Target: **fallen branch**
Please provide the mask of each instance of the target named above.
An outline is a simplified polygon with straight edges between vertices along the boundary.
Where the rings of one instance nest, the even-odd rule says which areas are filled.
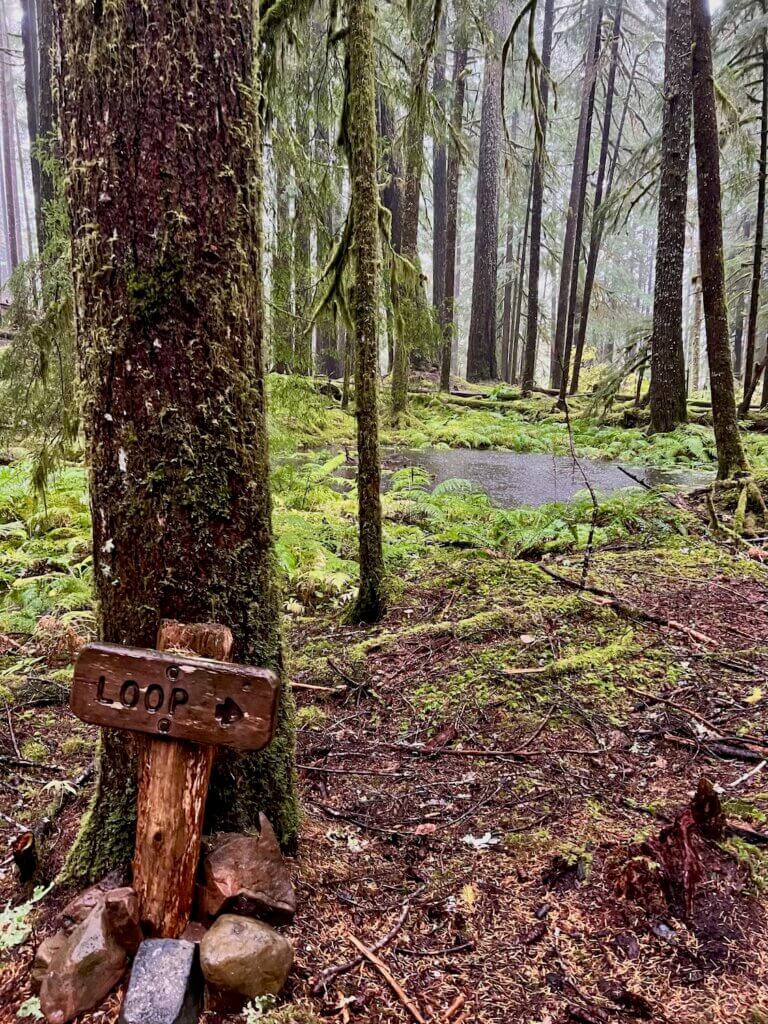
[[[359,956],[354,959],[326,969],[320,974],[311,987],[312,996],[320,996],[326,994],[328,986],[336,978],[364,963],[364,956]],[[402,928],[407,918],[410,908],[410,901],[406,900],[403,905],[401,913],[391,930],[374,944],[370,949],[374,952],[384,947],[395,938]]]
[[[408,1011],[418,1024],[427,1024],[426,1020],[422,1015],[415,1003],[410,999],[384,963],[376,954],[353,935],[349,934],[348,939],[362,955],[367,960],[376,968],[395,994],[401,1003]]]
[[[588,593],[603,599],[603,603],[629,618],[648,622],[683,633],[703,643],[715,646],[716,642],[713,638],[681,623],[658,614],[650,612],[621,598],[616,594],[598,587],[586,585],[555,572],[547,567],[539,563],[538,568],[544,573],[557,582],[583,593]]]
[[[768,752],[768,746],[757,750],[752,744],[737,745],[733,742],[725,740],[703,738],[697,741],[674,734],[664,733],[663,738],[669,742],[689,748],[703,749],[707,752],[722,759],[741,760],[750,763],[756,763],[762,761]]]

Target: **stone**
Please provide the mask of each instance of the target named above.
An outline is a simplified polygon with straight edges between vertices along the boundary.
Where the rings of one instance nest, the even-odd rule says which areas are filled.
[[[200,971],[196,946],[191,942],[181,939],[150,939],[142,942],[135,957],[131,977],[117,1024],[197,1024],[202,1009],[203,981]]]
[[[31,972],[31,982],[33,991],[38,994],[44,977],[48,972],[55,957],[66,945],[68,941],[68,934],[62,930],[44,939],[37,948]]]
[[[127,954],[111,934],[105,905],[101,904],[94,907],[86,919],[76,926],[52,960],[48,972],[43,978],[40,993],[41,1009],[50,1024],[65,1024],[81,1013],[98,1005],[122,976],[127,965]]]
[[[203,918],[209,920],[223,913],[232,913],[259,918],[277,925],[291,923],[295,915],[296,901],[288,867],[283,858],[276,836],[266,816],[260,814],[260,835],[225,834],[217,838],[205,859],[203,869],[203,882],[200,907]]]
[[[143,938],[140,923],[139,905],[138,896],[135,890],[129,887],[123,887],[109,891],[105,895],[104,902],[109,928],[112,935],[121,947],[131,956],[135,954]]]
[[[195,921],[190,921],[179,938],[199,945],[207,930],[203,924]]]
[[[293,948],[287,939],[265,923],[241,916],[226,914],[217,919],[204,937],[200,945],[200,962],[205,979],[214,997],[238,996],[241,1002],[268,994],[277,995],[284,986],[293,961]]]
[[[79,893],[66,905],[61,913],[60,920],[65,929],[71,930],[87,918],[95,907],[102,904],[107,893],[112,890],[119,888],[123,885],[123,879],[119,872],[111,872],[102,880]]]

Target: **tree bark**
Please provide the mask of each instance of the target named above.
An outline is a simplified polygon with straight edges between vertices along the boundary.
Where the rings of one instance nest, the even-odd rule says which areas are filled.
[[[421,199],[421,183],[424,160],[423,150],[427,107],[426,97],[416,100],[423,84],[422,75],[425,71],[425,51],[429,30],[429,24],[421,24],[414,29],[415,38],[411,55],[411,105],[405,127],[404,180],[401,204],[401,253],[413,270],[400,278],[392,288],[397,324],[391,388],[391,410],[393,422],[397,422],[407,408],[409,368],[412,362],[419,366],[423,361],[422,353],[416,351],[416,343],[421,342],[429,325],[428,306],[421,275],[421,267],[418,250],[418,239]],[[420,12],[420,21],[424,22],[424,13]]]
[[[461,157],[457,141],[462,131],[468,49],[462,27],[457,24],[457,34],[453,73],[453,95],[451,115],[451,136],[449,145],[447,169],[446,220],[444,307],[441,319],[443,336],[440,385],[441,391],[448,392],[450,388],[450,379],[456,342],[455,313],[455,300],[457,289],[458,197]]]
[[[518,262],[518,274],[511,329],[510,382],[514,384],[517,382],[519,355],[520,327],[523,297],[525,289],[525,273],[527,248],[530,224],[533,177],[533,168],[531,167],[528,176],[528,188],[526,198],[526,212]]]
[[[667,0],[664,97],[661,168],[651,351],[650,412],[651,429],[656,432],[668,432],[687,420],[686,387],[682,321],[683,311],[682,305],[686,216],[691,125],[691,0]]]
[[[623,10],[623,0],[618,0],[614,19],[610,62],[606,85],[601,144],[592,213],[589,248],[578,325],[577,340],[570,391],[572,395],[578,391],[580,371],[584,348],[591,300],[602,236],[603,223],[601,210],[610,143],[616,77],[619,60],[619,51]],[[611,191],[606,190],[606,201]],[[629,103],[629,89],[626,102]]]
[[[762,84],[757,208],[753,254],[753,263],[747,326],[746,351],[744,373],[744,398],[740,410],[742,417],[748,413],[753,390],[751,385],[756,363],[755,354],[758,316],[759,312],[763,249],[766,194],[766,181],[768,162],[768,33],[764,28],[761,40],[761,64]],[[761,1],[761,9],[764,18],[768,7],[765,0]]]
[[[35,215],[39,251],[43,249],[41,185],[41,170],[39,161],[36,156],[35,145],[38,136],[39,114],[39,83],[40,79],[39,64],[39,48],[36,0],[21,0],[22,15],[21,30],[24,60],[26,109],[28,134],[30,143],[31,167]]]
[[[471,381],[492,380],[498,377],[496,345],[498,258],[499,180],[503,128],[500,97],[501,75],[501,61],[498,49],[498,40],[502,25],[501,6],[497,3],[491,15],[490,38],[485,54],[478,166],[473,280],[467,363],[467,379]]]
[[[269,347],[272,367],[278,372],[284,373],[293,368],[295,353],[295,322],[293,318],[293,226],[291,218],[289,168],[285,166],[284,156],[274,141],[280,136],[281,128],[277,122],[273,122],[271,134],[273,141],[272,150],[275,179],[275,212],[271,275],[270,343]]]
[[[380,277],[376,143],[374,12],[372,0],[347,0],[348,114],[347,143],[350,169],[355,279],[352,313],[356,344],[355,391],[357,426],[360,582],[354,617],[358,622],[377,622],[383,614],[386,602],[381,517],[378,405],[378,343],[379,281]]]
[[[399,254],[402,246],[402,169],[400,157],[395,139],[395,128],[392,110],[383,91],[380,87],[377,93],[377,117],[379,134],[383,144],[383,161],[386,171],[385,183],[382,192],[382,203],[390,214],[390,242],[393,252]],[[392,305],[392,288],[386,299],[387,321],[388,373],[392,373],[395,359],[395,320]]]
[[[504,258],[506,279],[504,284],[502,314],[502,380],[510,382],[511,339],[512,329],[513,291],[513,284],[515,260],[514,243],[514,233],[511,204],[511,199],[508,205],[505,251]]]
[[[542,79],[540,87],[541,105],[541,116],[540,120],[541,140],[540,150],[534,152],[531,208],[531,227],[526,336],[522,377],[522,394],[530,394],[534,385],[539,322],[539,288],[540,276],[545,154],[548,116],[549,74],[551,62],[554,16],[554,0],[545,0],[541,57],[542,65]]]
[[[312,170],[312,161],[309,112],[312,107],[313,93],[310,26],[306,18],[299,30],[299,56],[303,55],[303,63],[297,75],[297,84],[299,95],[296,107],[296,154],[293,164],[294,191],[296,196],[295,204],[294,243],[293,260],[295,284],[294,310],[299,319],[294,323],[295,345],[293,370],[301,374],[310,374],[313,367],[312,348],[313,332],[307,329],[312,302],[311,261],[313,216],[310,199],[307,194],[307,185],[311,190]]]
[[[215,620],[233,630],[234,660],[282,671],[279,592],[273,558],[264,388],[259,87],[254,6],[247,0],[192,8],[181,0],[126,0],[109,14],[77,0],[57,0],[62,143],[68,182],[79,357],[92,505],[94,573],[101,638],[114,643],[153,647],[161,618],[193,623]],[[293,704],[288,690],[282,694],[274,743],[259,754],[224,753],[215,766],[207,809],[210,828],[237,831],[257,826],[259,810],[267,814],[285,847],[295,845],[298,827],[294,763]],[[104,732],[95,800],[69,862],[70,876],[97,877],[131,852],[134,828],[133,742],[124,734]]]
[[[552,359],[552,387],[559,389],[559,403],[563,403],[566,397],[572,344],[585,205],[591,133],[596,85],[597,63],[599,59],[603,4],[593,0],[590,29],[585,57],[585,67],[577,138],[573,164],[568,212],[566,222]]]
[[[7,57],[0,61],[0,118],[1,122],[3,169],[7,233],[6,241],[9,265],[11,272],[17,268],[21,258],[21,244],[16,170],[15,163],[15,140],[13,128],[13,110],[12,95],[13,85],[9,61]],[[4,7],[0,14],[0,50],[7,54],[10,50],[7,22],[7,13]]]
[[[691,0],[693,56],[692,66],[694,133],[696,159],[703,302],[705,319],[714,431],[718,458],[718,478],[726,479],[748,468],[739,433],[727,316],[723,245],[719,141],[711,41],[711,21],[708,0]]]
[[[433,257],[432,265],[433,283],[433,305],[440,321],[444,310],[446,245],[447,163],[445,132],[444,125],[440,124],[433,138]],[[442,112],[445,107],[447,98],[446,79],[447,18],[444,12],[441,18],[437,45],[435,53],[433,75],[433,95]]]

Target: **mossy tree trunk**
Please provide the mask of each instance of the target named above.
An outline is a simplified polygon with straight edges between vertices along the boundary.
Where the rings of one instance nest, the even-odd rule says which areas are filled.
[[[360,582],[358,597],[353,615],[360,622],[376,622],[383,615],[386,599],[382,544],[378,404],[378,320],[380,276],[378,213],[379,204],[376,153],[377,141],[375,81],[374,15],[372,0],[347,0],[347,83],[345,135],[349,161],[353,228],[352,245],[355,275],[352,302],[352,316],[355,333],[355,396],[357,425]]]
[[[501,62],[499,43],[505,21],[501,4],[496,3],[491,12],[482,88],[482,102],[477,179],[473,282],[467,358],[467,379],[471,381],[494,380],[498,377],[497,341],[498,230],[499,208],[499,185],[503,130],[501,103]]]
[[[603,218],[600,213],[605,184],[613,118],[613,107],[622,28],[623,0],[618,0],[614,16],[611,52],[602,119],[601,144],[592,210],[589,248],[578,322],[577,340],[574,355],[572,377],[569,390],[571,395],[575,395],[578,391],[580,373],[585,343],[590,306],[602,234]]]
[[[433,238],[432,251],[433,305],[440,321],[442,315],[445,283],[447,176],[447,161],[446,142],[444,126],[440,124],[436,129],[433,139],[433,167],[432,176],[433,198]],[[447,93],[446,86],[447,15],[443,12],[440,22],[439,36],[434,61],[432,92],[442,111],[445,107]]]
[[[719,141],[711,41],[711,19],[708,0],[692,0],[693,97],[694,135],[696,158],[702,287],[714,429],[718,460],[718,478],[726,479],[748,468],[738,427],[734,382],[727,313],[723,242]]]
[[[455,308],[458,221],[458,198],[461,156],[458,142],[462,131],[468,50],[465,27],[457,21],[453,76],[453,95],[451,115],[451,129],[447,165],[446,230],[446,252],[443,309],[441,317],[443,337],[440,384],[440,390],[446,392],[450,391],[450,378],[456,345]]]
[[[528,394],[533,390],[535,374],[539,316],[539,295],[543,210],[545,153],[548,113],[549,83],[549,71],[551,60],[554,22],[554,0],[545,0],[541,57],[542,65],[542,75],[540,87],[540,149],[534,153],[531,204],[531,229],[526,336],[521,379],[523,393]]]
[[[77,0],[56,0],[63,152],[68,173],[79,352],[92,505],[94,566],[101,638],[115,643],[154,647],[160,618],[221,622],[233,629],[236,661],[282,669],[279,599],[273,560],[262,353],[261,161],[254,15],[251,0],[218,0],[198,9],[178,0],[126,0],[118,5],[84,5]],[[208,803],[210,827],[238,830],[255,825],[260,809],[269,816],[285,846],[293,846],[297,833],[292,702],[284,693],[274,743],[259,755],[220,755]],[[134,821],[132,742],[126,733],[103,732],[97,791],[69,864],[72,876],[94,877],[131,855]]]
[[[558,404],[562,407],[565,403],[569,378],[576,307],[588,178],[591,136],[597,75],[600,55],[603,4],[596,1],[593,5],[590,33],[585,59],[585,66],[579,122],[572,174],[570,197],[566,225],[553,350],[553,387],[559,387]]]
[[[766,180],[768,169],[768,32],[764,29],[761,35],[761,97],[760,144],[758,170],[758,186],[751,286],[747,325],[746,354],[744,369],[744,396],[740,411],[743,416],[748,413],[753,389],[751,385],[755,371],[755,358],[757,327],[760,303],[760,289],[762,273],[764,229],[766,198]],[[739,344],[735,364],[737,375],[741,362],[741,344]],[[762,0],[761,12],[764,19],[768,12],[768,2]],[[741,321],[741,315],[737,318]]]
[[[414,40],[411,53],[410,104],[404,132],[404,178],[402,188],[400,212],[400,252],[407,262],[409,270],[400,269],[393,282],[392,299],[395,310],[395,343],[391,387],[391,410],[393,422],[397,423],[407,408],[409,367],[426,368],[425,344],[436,333],[433,311],[428,303],[421,272],[418,244],[422,178],[424,166],[424,140],[429,101],[427,93],[427,72],[434,40],[431,34],[433,6],[420,0],[412,10]]]
[[[683,283],[691,124],[691,0],[667,0],[661,168],[651,350],[650,417],[651,429],[656,432],[668,432],[687,420],[685,365],[683,342]]]

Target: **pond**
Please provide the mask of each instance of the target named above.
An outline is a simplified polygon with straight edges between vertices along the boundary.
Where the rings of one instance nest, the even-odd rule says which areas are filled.
[[[622,466],[617,463],[579,458],[578,465],[569,457],[495,450],[455,449],[428,449],[383,451],[384,468],[390,471],[409,466],[421,467],[429,473],[435,485],[449,479],[459,478],[469,481],[485,491],[496,506],[506,508],[567,501],[586,487],[584,475],[595,490],[605,494],[624,488],[638,486],[637,480],[648,486],[668,486],[683,490],[712,483],[714,473],[646,467]],[[387,488],[388,476],[385,472],[383,488]]]

